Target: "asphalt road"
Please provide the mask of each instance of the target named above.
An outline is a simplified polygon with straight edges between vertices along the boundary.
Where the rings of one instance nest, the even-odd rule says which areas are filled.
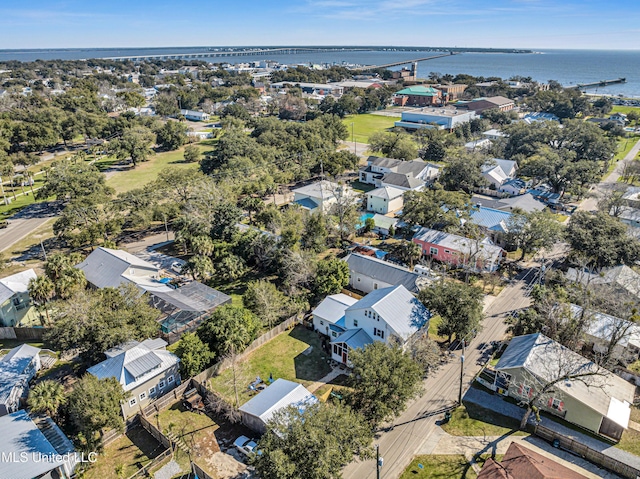
[[[460,351],[454,353],[452,360],[439,368],[437,372],[424,381],[423,395],[412,403],[402,415],[394,421],[394,426],[389,425],[376,436],[375,442],[379,444],[380,454],[384,459],[381,477],[388,479],[399,477],[414,456],[421,453],[421,449],[434,429],[436,421],[441,420],[443,416],[443,408],[454,405],[458,398],[460,383]],[[496,297],[485,303],[485,317],[482,330],[466,350],[463,386],[466,389],[487,359],[491,341],[502,340],[508,327],[503,323],[508,313],[530,306],[528,294],[531,284],[535,279],[536,268],[532,268],[521,273],[518,280],[508,286]],[[376,477],[375,460],[353,462],[344,469],[344,479],[372,479]]]
[[[59,202],[47,202],[43,203],[39,203],[28,206],[9,219],[7,228],[0,229],[0,252],[7,250],[13,245],[28,235],[47,222],[56,217],[61,208]]]

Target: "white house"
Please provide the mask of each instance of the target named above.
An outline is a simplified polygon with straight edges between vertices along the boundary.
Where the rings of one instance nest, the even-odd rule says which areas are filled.
[[[313,213],[318,208],[326,214],[336,202],[346,196],[350,198],[355,202],[358,197],[351,186],[337,183],[326,180],[322,180],[293,190],[294,196],[293,202]]]
[[[266,432],[266,424],[274,415],[278,411],[289,406],[293,406],[299,409],[303,409],[309,405],[317,403],[317,398],[302,385],[298,383],[279,378],[243,405],[239,407],[242,423],[253,430],[262,433]]]
[[[184,109],[180,109],[180,114],[188,120],[193,121],[209,121],[210,115],[204,112]]]
[[[324,332],[330,329],[332,354],[332,359],[343,364],[349,365],[349,351],[354,349],[361,348],[375,341],[380,341],[388,343],[392,341],[404,344],[416,333],[424,328],[428,328],[430,313],[421,302],[402,285],[397,285],[390,287],[374,290],[363,298],[349,306],[340,307],[336,305],[335,309],[329,313],[323,310],[324,319],[328,324]]]
[[[397,211],[403,208],[403,195],[405,191],[399,188],[388,186],[377,188],[367,193],[366,192],[367,202],[367,210],[375,213],[386,214]]]
[[[10,352],[0,359],[0,416],[6,415],[16,411],[22,407],[21,402],[25,400],[28,394],[29,386],[29,382],[35,375],[40,368],[41,364],[39,355],[40,349],[24,343],[23,345],[13,348]]]
[[[504,184],[515,177],[517,169],[517,163],[511,160],[499,159],[495,158],[488,161],[482,166],[481,170],[483,178],[490,184],[494,186],[498,189]]]
[[[342,293],[327,296],[312,312],[314,330],[318,331],[327,336],[335,338],[346,329],[345,324],[345,310],[359,300]]]
[[[491,129],[482,133],[483,137],[484,137],[490,140],[499,140],[508,136],[503,132],[497,129]]]
[[[365,293],[369,293],[375,290],[381,289],[397,285],[402,285],[409,291],[413,293],[417,293],[422,279],[420,274],[411,271],[398,265],[373,257],[356,253],[352,253],[343,259],[348,264],[350,275],[349,286],[354,289]]]
[[[440,166],[417,159],[406,161],[403,160],[370,156],[367,160],[367,166],[360,169],[359,174],[359,180],[364,183],[374,185],[378,188],[388,186],[403,190],[403,191],[424,189],[425,184],[433,182],[439,175],[441,170]]]

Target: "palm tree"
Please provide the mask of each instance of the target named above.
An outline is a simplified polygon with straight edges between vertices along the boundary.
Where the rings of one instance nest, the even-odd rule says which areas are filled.
[[[49,277],[42,275],[30,280],[28,287],[30,297],[38,304],[44,308],[47,319],[47,323],[51,323],[47,306],[47,302],[54,296],[55,288],[53,281]]]
[[[58,382],[51,380],[45,380],[36,385],[35,387],[30,390],[27,403],[32,412],[39,413],[44,413],[50,416],[54,416],[57,414],[59,407],[65,402],[65,395],[63,386]]]
[[[86,284],[86,279],[83,271],[72,267],[63,270],[61,275],[55,283],[56,293],[59,298],[63,299],[67,299],[77,290],[83,288]]]

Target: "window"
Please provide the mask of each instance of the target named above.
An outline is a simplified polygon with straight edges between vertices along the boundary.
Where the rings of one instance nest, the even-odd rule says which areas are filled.
[[[170,384],[174,382],[174,377],[175,376],[171,375],[167,378],[167,382]]]
[[[159,385],[158,383],[158,388],[161,390],[165,388],[165,382],[164,380],[160,380]]]
[[[145,400],[147,397],[147,393],[145,392],[141,392],[139,396],[139,398],[141,402]]]
[[[333,352],[334,354],[338,354],[338,347],[335,343],[333,346]]]
[[[527,397],[531,398],[533,394],[533,390],[531,387],[524,384],[521,384],[518,391],[518,394],[523,397]]]
[[[357,277],[357,282],[360,282],[361,281],[360,277]]]
[[[444,253],[449,254],[451,253],[451,251],[447,249],[444,249]]]
[[[136,402],[136,398],[131,398],[129,401],[129,406],[131,407],[135,406],[137,401]]]
[[[156,391],[156,389],[153,385],[151,388],[150,386],[149,392],[149,396],[151,396],[155,395]]]
[[[320,321],[320,325],[324,325],[324,322],[322,321]]]
[[[430,247],[430,254],[433,255],[438,255],[438,248],[432,247]]]
[[[384,331],[380,329],[374,328],[374,336],[377,336],[381,338],[382,339],[384,339]]]
[[[332,337],[337,337],[337,333],[334,331],[332,331]]]
[[[354,319],[353,322],[354,327],[357,327],[358,325],[358,320],[356,319]]]
[[[550,398],[549,403],[549,407],[558,411],[561,412],[564,410],[564,402],[559,399],[554,398]]]
[[[378,288],[378,283],[374,283],[374,290],[377,290]]]

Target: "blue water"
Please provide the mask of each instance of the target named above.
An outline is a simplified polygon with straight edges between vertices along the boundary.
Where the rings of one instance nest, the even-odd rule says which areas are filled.
[[[515,75],[528,76],[539,82],[555,80],[564,85],[593,82],[625,76],[627,83],[595,88],[589,91],[617,95],[640,97],[640,50],[629,51],[581,50],[544,50],[534,54],[472,53],[449,56],[419,63],[418,70],[419,77],[427,77],[430,72],[454,75],[460,73],[486,77],[495,76],[507,79]],[[329,52],[311,52],[292,55],[288,54],[233,57],[211,57],[206,60],[213,62],[241,62],[271,60],[286,64],[311,63],[341,63],[376,65],[430,56],[431,52],[417,51],[333,51]],[[14,60],[31,61],[38,59],[75,59],[158,54],[172,54],[208,52],[206,47],[184,48],[90,49],[0,50],[0,61]]]

